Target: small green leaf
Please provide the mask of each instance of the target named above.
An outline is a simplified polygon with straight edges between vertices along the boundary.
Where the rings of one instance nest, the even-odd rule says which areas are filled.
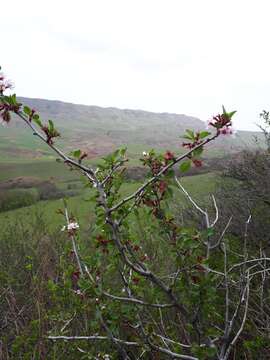
[[[222,105],[223,114],[227,114],[226,110],[225,109],[224,105]]]
[[[54,124],[52,120],[48,120],[49,126],[49,130],[51,133],[54,129]]]
[[[29,116],[30,115],[32,111],[30,107],[26,106],[24,106],[23,109],[24,113]]]
[[[120,155],[123,156],[126,154],[127,148],[125,147],[126,148],[121,148],[120,151]]]
[[[230,120],[232,117],[237,111],[227,112],[225,109],[224,105],[222,105],[223,114],[229,118]]]
[[[200,139],[202,139],[210,135],[211,133],[207,131],[201,131],[200,134]]]
[[[189,170],[191,166],[191,162],[192,161],[188,160],[183,162],[180,164],[180,170],[183,172],[185,172]]]
[[[194,140],[188,135],[184,135],[183,137],[182,135],[182,138],[190,140]]]
[[[41,121],[38,115],[39,114],[35,114],[33,117],[33,121],[40,127],[42,127],[43,126]]]
[[[77,150],[76,150],[71,153],[73,157],[78,158],[80,158],[81,154],[81,150],[79,149]]]
[[[194,131],[187,129],[186,128],[186,133],[183,137],[187,139],[194,140],[195,138]]]
[[[26,265],[25,268],[25,269],[30,271],[30,269],[31,271],[33,267],[31,263],[30,263]]]
[[[11,101],[15,106],[17,103],[16,94],[15,94],[11,95],[10,99],[11,97]]]
[[[232,118],[232,116],[238,111],[233,111],[227,114],[230,119]]]

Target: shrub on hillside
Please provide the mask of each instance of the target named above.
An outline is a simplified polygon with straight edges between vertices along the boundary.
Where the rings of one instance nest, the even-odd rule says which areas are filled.
[[[65,196],[64,192],[58,189],[56,185],[53,182],[47,181],[40,184],[37,189],[38,191],[38,195],[40,200],[59,199]]]
[[[230,228],[232,233],[236,236],[243,236],[245,229],[245,222],[251,214],[252,220],[249,225],[249,240],[256,246],[266,248],[269,255],[270,229],[270,220],[269,216],[270,204],[270,157],[268,151],[258,150],[250,151],[246,150],[238,154],[227,166],[223,173],[222,179],[219,185],[217,195],[219,202],[223,204],[222,209],[222,215],[221,219],[225,220],[230,216],[234,216]]]
[[[5,190],[0,192],[0,212],[8,211],[27,206],[29,206],[37,202],[39,197],[37,193],[33,191],[21,190]]]

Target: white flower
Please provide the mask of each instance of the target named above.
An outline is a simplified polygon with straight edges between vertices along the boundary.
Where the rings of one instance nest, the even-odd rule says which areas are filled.
[[[110,358],[109,354],[105,354],[103,357],[104,360],[110,360]]]
[[[142,153],[144,157],[148,156],[150,154],[144,151],[142,152],[144,153]]]
[[[77,230],[79,228],[79,224],[76,222],[72,222],[70,223],[66,226],[63,226],[61,230],[62,231],[69,230],[67,231],[73,230]]]
[[[76,222],[72,222],[68,224],[67,229],[70,230],[75,230],[79,228],[79,224]]]
[[[79,288],[78,290],[74,290],[74,293],[78,295],[83,295],[83,294]]]

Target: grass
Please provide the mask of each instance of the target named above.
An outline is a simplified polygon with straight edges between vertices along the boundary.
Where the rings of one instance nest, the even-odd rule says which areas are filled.
[[[68,180],[72,179],[76,180],[79,176],[75,171],[69,171],[63,163],[59,163],[55,161],[49,160],[38,161],[33,160],[31,161],[20,162],[8,163],[0,163],[0,181],[2,181],[18,177],[22,177],[27,176],[36,177],[45,180],[52,178],[56,179],[60,181]]]
[[[35,217],[35,213],[41,214],[47,224],[50,224],[51,229],[60,228],[63,224],[63,219],[60,215],[56,215],[56,213],[59,208],[63,208],[63,200],[55,200],[41,201],[35,205],[6,212],[0,214],[0,225],[6,223],[13,222],[17,217],[23,220],[26,226],[31,223],[31,218]],[[92,189],[82,189],[80,196],[71,197],[68,201],[69,210],[80,222],[82,229],[86,230],[94,218],[94,208],[93,203],[89,201],[92,194]],[[217,175],[212,173],[207,174],[185,177],[181,180],[183,185],[192,196],[198,201],[204,201],[205,196],[214,191]],[[139,182],[132,181],[123,185],[122,192],[123,197],[135,191],[140,186]],[[179,204],[186,205],[187,203],[184,195],[180,192],[175,192],[175,202],[179,202]]]

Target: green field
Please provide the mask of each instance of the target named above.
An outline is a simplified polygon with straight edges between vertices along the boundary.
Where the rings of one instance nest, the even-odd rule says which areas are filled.
[[[0,222],[1,226],[6,225],[19,219],[24,222],[26,227],[31,225],[32,219],[38,214],[44,218],[46,224],[50,224],[52,229],[59,227],[63,224],[63,220],[62,216],[55,214],[59,208],[63,208],[63,201],[59,199],[55,200],[41,201],[34,205],[0,213]],[[80,194],[81,195],[69,198],[68,203],[69,210],[80,222],[84,230],[88,228],[94,217],[94,210],[92,202],[88,201],[93,193],[91,189],[82,189]],[[210,193],[214,191],[217,177],[217,174],[208,174],[186,177],[182,179],[182,183],[185,187],[195,199],[204,203],[205,199]],[[127,183],[123,186],[122,193],[123,197],[135,191],[140,185],[140,183],[132,181]],[[175,205],[183,206],[184,207],[188,205],[185,197],[180,191],[175,191],[175,197],[174,201]]]

